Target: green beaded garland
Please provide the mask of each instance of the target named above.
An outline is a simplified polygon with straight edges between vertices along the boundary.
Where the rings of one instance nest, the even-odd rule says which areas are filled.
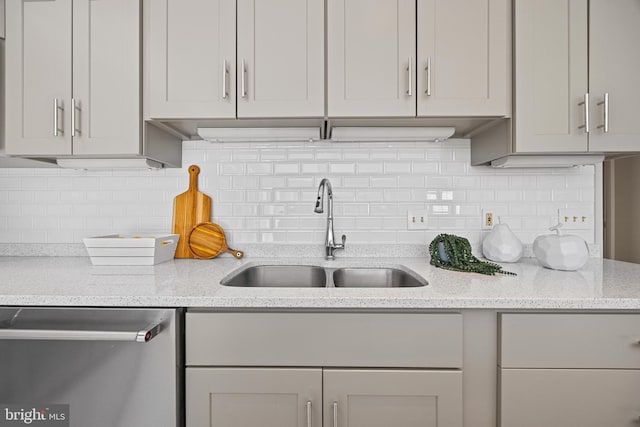
[[[501,265],[485,261],[481,261],[472,255],[471,247],[469,241],[465,238],[459,236],[446,234],[440,234],[433,239],[429,246],[429,251],[431,258],[430,264],[443,269],[465,272],[473,272],[488,275],[502,274],[515,276],[516,274],[502,269]],[[443,244],[442,245],[446,259],[442,259],[440,255],[439,244]]]

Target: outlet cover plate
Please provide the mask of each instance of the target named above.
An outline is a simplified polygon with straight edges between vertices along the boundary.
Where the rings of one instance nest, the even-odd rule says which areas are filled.
[[[425,210],[423,211],[407,211],[407,230],[424,230],[428,229],[428,218],[427,213],[429,212]]]

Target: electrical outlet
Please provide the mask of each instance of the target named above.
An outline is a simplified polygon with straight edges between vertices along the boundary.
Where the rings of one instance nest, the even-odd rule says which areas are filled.
[[[407,226],[408,230],[423,230],[428,229],[428,222],[427,211],[407,211]]]
[[[558,220],[562,225],[562,230],[568,230],[572,229],[579,230],[589,229],[593,227],[593,215],[584,210],[578,209],[558,209]]]
[[[492,212],[488,210],[483,210],[482,215],[482,229],[489,229],[493,228],[494,222],[494,217]]]

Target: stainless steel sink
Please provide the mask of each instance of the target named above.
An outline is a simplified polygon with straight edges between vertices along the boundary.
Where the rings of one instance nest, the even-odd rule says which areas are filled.
[[[273,287],[288,288],[292,287],[307,288],[329,287],[344,288],[394,288],[427,286],[427,282],[417,274],[406,268],[388,267],[369,268],[353,267],[336,269],[305,265],[248,265],[226,277],[221,281],[221,285],[239,287]]]
[[[387,288],[410,287],[417,287],[426,286],[427,282],[419,276],[410,272],[396,268],[342,268],[334,270],[332,278],[334,286],[340,288],[344,287],[355,288]]]
[[[257,266],[251,266],[236,273],[226,277],[220,283],[226,286],[249,287],[326,287],[327,276],[324,268],[315,266],[299,265],[261,265]]]

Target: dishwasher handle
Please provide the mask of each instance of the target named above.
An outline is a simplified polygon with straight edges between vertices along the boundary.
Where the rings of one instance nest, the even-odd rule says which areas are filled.
[[[111,341],[147,343],[161,332],[163,324],[159,323],[139,330],[127,331],[76,330],[34,329],[0,329],[0,340],[47,340],[70,341]]]

